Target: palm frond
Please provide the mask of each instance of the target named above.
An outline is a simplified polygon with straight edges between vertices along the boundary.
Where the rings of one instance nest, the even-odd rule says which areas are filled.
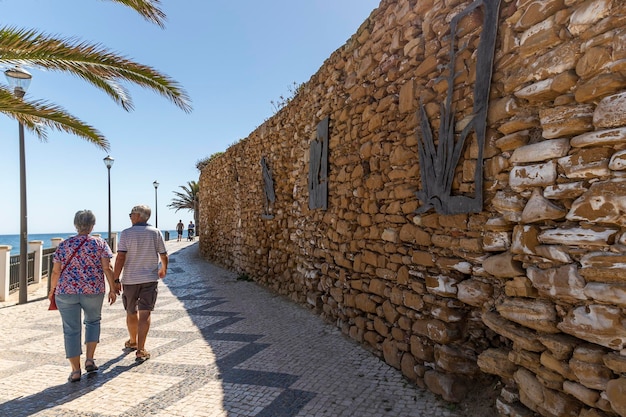
[[[7,65],[20,65],[26,67],[40,67],[55,71],[68,72],[88,82],[102,90],[125,109],[130,111],[133,107],[131,99],[126,89],[118,83],[122,81],[130,82],[154,91],[165,97],[187,113],[191,111],[190,99],[187,94],[175,80],[149,66],[137,63],[128,58],[111,51],[99,44],[92,44],[73,38],[59,38],[33,30],[21,29],[3,26],[0,30],[0,63]]]
[[[160,0],[109,0],[124,5],[133,9],[148,21],[156,24],[163,28],[166,16],[164,12],[159,8],[160,4]]]
[[[94,128],[68,113],[61,107],[42,101],[27,101],[16,97],[7,89],[0,85],[0,112],[16,120],[24,125],[24,127],[30,130],[43,140],[47,138],[46,128],[51,128],[57,130],[66,132],[83,138],[101,148],[105,150],[109,150],[109,143],[103,135]]]

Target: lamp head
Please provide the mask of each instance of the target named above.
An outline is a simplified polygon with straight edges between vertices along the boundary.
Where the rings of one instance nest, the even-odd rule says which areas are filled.
[[[114,160],[114,158],[113,158],[108,155],[107,157],[103,158],[103,161],[108,170],[109,169],[113,166]]]
[[[159,183],[155,180],[153,183],[154,188],[157,189],[159,185]]]
[[[30,73],[18,66],[16,66],[11,68],[4,71],[6,77],[9,85],[13,90],[14,94],[19,97],[23,97],[30,84],[32,77]]]

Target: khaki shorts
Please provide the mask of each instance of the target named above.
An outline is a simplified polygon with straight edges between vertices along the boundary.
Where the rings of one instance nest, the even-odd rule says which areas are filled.
[[[149,282],[151,283],[133,284],[124,284],[122,298],[124,307],[127,313],[134,313],[140,310],[144,310],[153,311],[157,299],[158,287],[158,282]]]

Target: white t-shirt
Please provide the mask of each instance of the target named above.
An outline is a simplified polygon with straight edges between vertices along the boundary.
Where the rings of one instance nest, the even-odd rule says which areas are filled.
[[[121,278],[122,284],[138,284],[159,281],[158,273],[160,260],[159,254],[167,254],[163,237],[160,231],[156,228],[145,223],[139,223],[121,232],[118,248],[118,252],[126,252],[126,257]]]

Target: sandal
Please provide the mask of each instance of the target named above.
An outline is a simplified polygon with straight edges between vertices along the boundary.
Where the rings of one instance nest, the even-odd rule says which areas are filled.
[[[80,381],[81,377],[81,370],[77,370],[71,372],[68,378],[68,382],[70,382],[72,383]]]
[[[85,371],[89,373],[97,371],[99,368],[95,363],[93,359],[86,359],[85,362]]]
[[[137,343],[131,343],[131,341],[129,340],[125,342],[125,349],[136,350],[137,348]]]
[[[138,349],[136,353],[136,362],[143,362],[149,359],[150,359],[150,353],[144,349]]]

